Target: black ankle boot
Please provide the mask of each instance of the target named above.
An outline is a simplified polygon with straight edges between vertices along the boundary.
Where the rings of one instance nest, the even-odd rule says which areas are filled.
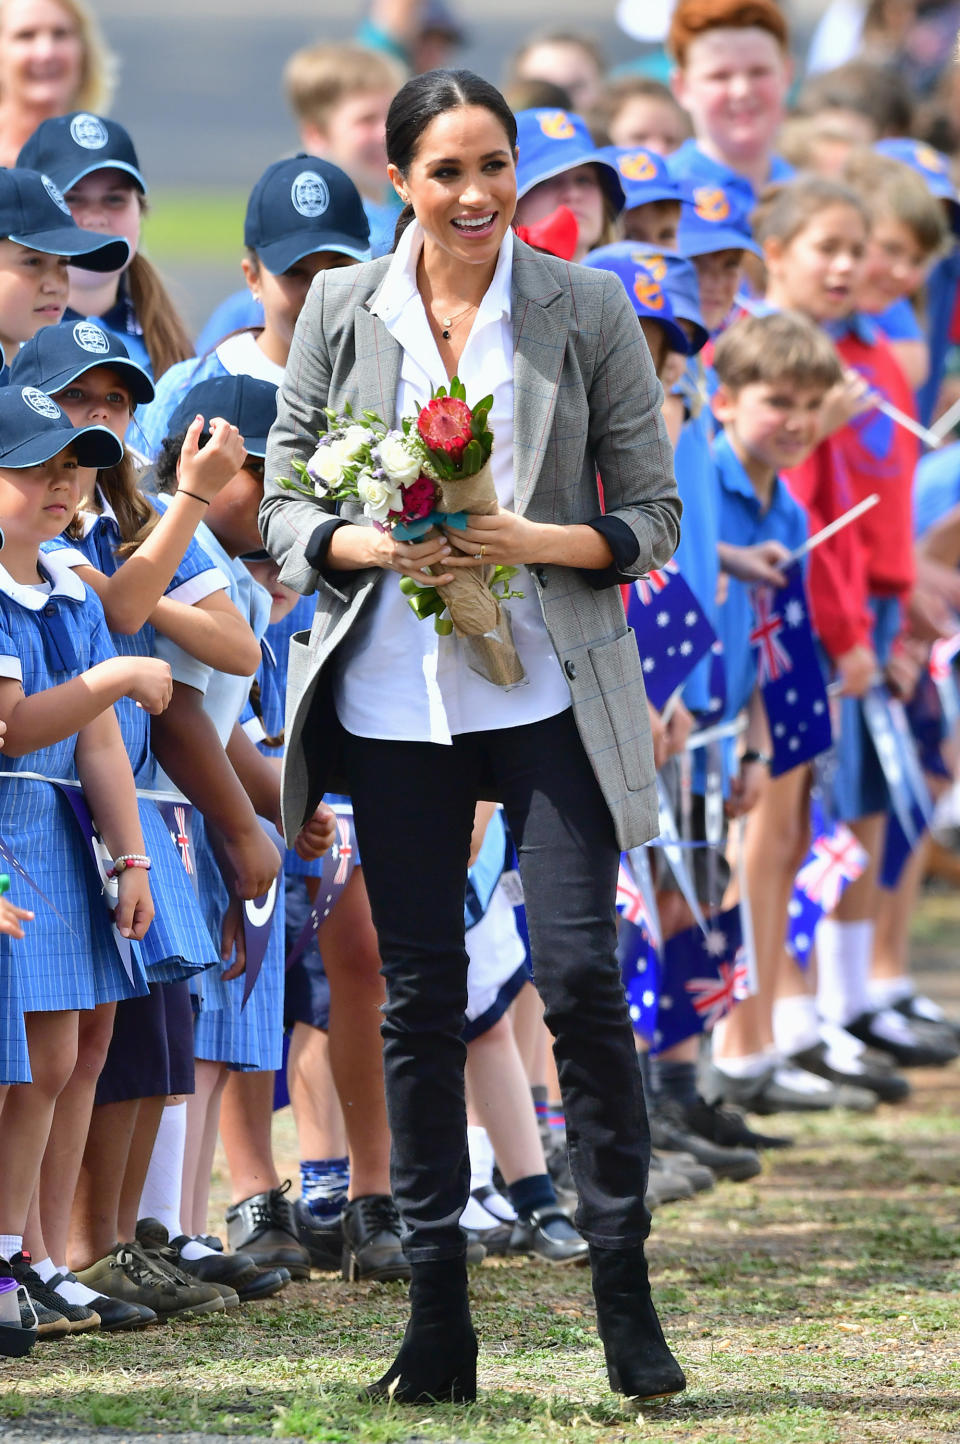
[[[590,1259],[599,1333],[603,1343],[610,1385],[614,1391],[642,1401],[664,1397],[682,1391],[686,1385],[684,1374],[666,1343],[651,1297],[643,1248],[619,1249],[598,1248],[590,1244]]]
[[[363,1392],[368,1399],[388,1399],[398,1403],[471,1402],[476,1398],[476,1372],[477,1342],[470,1316],[465,1259],[413,1263],[409,1293],[411,1313],[397,1358],[386,1374]]]

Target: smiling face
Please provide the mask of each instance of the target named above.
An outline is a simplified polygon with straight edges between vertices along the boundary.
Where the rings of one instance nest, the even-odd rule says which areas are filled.
[[[868,242],[862,277],[857,297],[857,305],[869,314],[878,314],[905,297],[913,297],[924,283],[930,259],[911,228],[891,214],[875,219]]]
[[[735,391],[729,391],[721,385],[713,399],[713,411],[723,425],[735,452],[754,480],[763,475],[769,476],[802,463],[819,441],[819,420],[825,392],[822,386],[798,386],[792,379],[776,383],[752,382]]]
[[[772,236],[763,247],[768,276],[768,300],[777,307],[798,310],[819,322],[838,320],[850,314],[856,305],[864,272],[868,235],[867,224],[858,208],[841,202],[829,205],[814,213],[804,227],[786,243]]]
[[[406,176],[391,164],[390,178],[401,197],[412,205],[425,234],[425,256],[433,248],[466,265],[494,266],[499,248],[517,209],[515,158],[501,121],[484,106],[466,105],[441,113],[425,127]]]
[[[53,397],[76,428],[94,425],[106,426],[122,441],[126,432],[134,407],[130,389],[122,374],[108,366],[97,366],[86,372]]]
[[[72,109],[81,84],[83,65],[83,44],[75,18],[55,0],[7,0],[0,15],[0,92],[4,99],[30,108],[47,109],[52,114],[62,114]]]
[[[750,164],[771,151],[781,121],[791,76],[789,61],[774,36],[763,29],[749,28],[713,28],[694,38],[688,47],[684,67],[673,75],[673,90],[679,102],[691,115],[696,139],[734,168]]]
[[[131,177],[120,169],[106,168],[94,172],[76,182],[64,196],[76,224],[86,230],[124,237],[131,247],[127,267],[139,248],[142,216],[142,199],[139,189]],[[71,292],[94,288],[101,289],[108,277],[103,274],[71,266],[70,273]],[[85,310],[82,299],[76,309]]]
[[[72,450],[68,448],[47,462],[20,469],[0,468],[0,515],[7,545],[29,553],[42,543],[58,537],[75,514],[80,501],[83,477],[87,474],[78,467]]]
[[[4,238],[0,243],[0,339],[9,358],[15,354],[20,344],[28,340],[43,326],[60,323],[67,304],[69,291],[67,261],[63,258],[36,251]]]

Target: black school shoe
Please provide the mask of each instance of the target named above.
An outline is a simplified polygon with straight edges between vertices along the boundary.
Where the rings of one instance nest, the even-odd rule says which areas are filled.
[[[349,1200],[341,1215],[342,1241],[341,1274],[346,1281],[368,1280],[386,1281],[411,1279],[411,1268],[402,1250],[400,1218],[391,1195],[373,1194]]]
[[[41,1337],[51,1337],[97,1330],[100,1326],[100,1316],[90,1308],[69,1303],[54,1291],[33,1269],[31,1255],[26,1251],[22,1251],[9,1260],[11,1274],[25,1289],[38,1317],[38,1331]]]
[[[38,1319],[25,1287],[19,1283],[14,1291],[18,1316],[16,1321],[0,1320],[0,1357],[22,1357],[29,1353],[38,1338]],[[0,1278],[9,1280],[15,1278],[5,1258],[0,1258]]]
[[[908,1019],[905,1037],[893,1041],[882,1024],[882,1010],[862,1014],[852,1022],[844,1025],[847,1031],[870,1047],[885,1051],[901,1068],[943,1066],[958,1056],[960,1048],[948,1026]],[[892,1010],[898,1018],[903,1016],[896,1010]]]
[[[956,1042],[960,1045],[960,1020],[949,1017],[937,1004],[923,995],[912,993],[893,1005],[895,1010],[911,1022],[922,1023],[933,1023],[940,1027],[950,1030]]]
[[[100,1328],[102,1332],[113,1332],[137,1330],[157,1322],[157,1315],[153,1310],[144,1306],[109,1297],[105,1295],[97,1295],[87,1307],[94,1311],[100,1318]],[[56,1292],[61,1282],[78,1283],[76,1275],[70,1271],[54,1275],[48,1282],[49,1288]]]
[[[341,1268],[343,1248],[343,1238],[340,1214],[331,1221],[322,1221],[316,1218],[304,1199],[300,1198],[294,1203],[293,1212],[299,1241],[308,1253],[311,1266],[319,1271],[336,1272]]]
[[[763,1134],[750,1127],[739,1109],[717,1101],[707,1102],[699,1093],[694,1102],[680,1106],[684,1124],[692,1132],[722,1147],[743,1148],[750,1150],[779,1149],[792,1147],[794,1140],[785,1136]]]
[[[191,1240],[185,1234],[171,1240],[165,1226],[156,1219],[147,1218],[137,1221],[137,1241],[154,1257],[158,1257],[192,1279],[225,1292],[226,1307],[232,1307],[230,1295],[236,1295],[236,1302],[244,1302],[272,1296],[281,1290],[289,1280],[275,1270],[262,1270],[249,1255],[214,1253],[193,1260],[183,1256],[182,1250]]]
[[[281,1186],[250,1197],[228,1208],[226,1215],[229,1250],[249,1255],[259,1267],[266,1269],[286,1268],[293,1279],[308,1279],[310,1275],[310,1257],[300,1241],[293,1209],[286,1196],[291,1186],[287,1179]]]
[[[703,1137],[688,1125],[682,1104],[676,1099],[659,1097],[649,1116],[652,1146],[663,1151],[690,1154],[700,1164],[711,1170],[716,1177],[742,1181],[756,1176],[763,1168],[757,1150],[742,1146],[722,1145]]]
[[[510,1254],[532,1255],[552,1264],[586,1265],[589,1261],[589,1246],[577,1231],[568,1214],[558,1206],[535,1209],[525,1218],[518,1218],[513,1225],[508,1250]]]
[[[860,1059],[854,1071],[841,1070],[829,1063],[826,1043],[819,1042],[814,1046],[791,1055],[788,1061],[798,1067],[822,1077],[835,1084],[850,1084],[873,1091],[881,1101],[893,1103],[903,1101],[911,1092],[908,1080],[892,1067],[875,1064],[865,1058]]]

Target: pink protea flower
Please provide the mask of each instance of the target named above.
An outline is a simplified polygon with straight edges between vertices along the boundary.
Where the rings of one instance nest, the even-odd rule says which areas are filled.
[[[436,452],[444,453],[455,464],[459,462],[465,448],[472,438],[472,413],[464,401],[450,396],[434,398],[423,407],[417,419],[418,432],[427,447]]]

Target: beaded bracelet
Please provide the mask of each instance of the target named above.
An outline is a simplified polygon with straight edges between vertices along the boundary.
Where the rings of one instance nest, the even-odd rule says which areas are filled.
[[[113,878],[129,868],[138,868],[149,871],[152,865],[149,857],[145,855],[129,854],[131,855],[122,855],[113,860],[112,866],[107,871],[107,877]]]

